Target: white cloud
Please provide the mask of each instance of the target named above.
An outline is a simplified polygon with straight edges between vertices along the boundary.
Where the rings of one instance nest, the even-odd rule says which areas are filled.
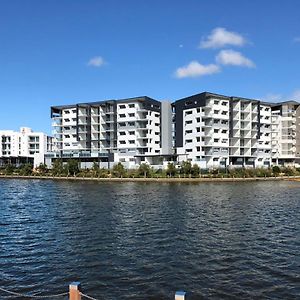
[[[224,65],[244,66],[247,67],[251,68],[255,67],[255,64],[249,59],[244,56],[239,52],[232,50],[221,50],[216,57],[217,64],[218,63]]]
[[[290,98],[291,100],[300,101],[300,89],[295,90],[291,95]]]
[[[105,63],[104,59],[101,56],[98,56],[91,58],[88,62],[87,64],[88,66],[99,67],[103,66]]]
[[[242,46],[247,42],[245,38],[241,35],[235,32],[228,31],[224,28],[219,27],[214,29],[209,36],[206,37],[206,39],[202,40],[199,47],[202,48],[220,48],[228,45],[237,46]]]
[[[178,78],[195,77],[199,77],[201,76],[214,74],[220,72],[220,67],[214,64],[204,65],[203,65],[196,61],[191,61],[188,65],[181,67],[176,70],[175,75]]]
[[[290,95],[286,95],[270,93],[263,97],[263,100],[269,102],[273,102],[278,103],[276,102],[293,101],[300,101],[300,89],[295,89]]]
[[[300,41],[300,37],[295,37],[293,40],[294,43],[299,43]]]

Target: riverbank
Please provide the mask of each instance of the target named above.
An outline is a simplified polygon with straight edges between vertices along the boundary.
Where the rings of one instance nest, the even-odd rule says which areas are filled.
[[[59,180],[82,181],[87,181],[110,182],[178,182],[182,183],[187,182],[187,183],[194,182],[194,183],[199,182],[243,182],[248,181],[272,181],[287,180],[300,181],[300,176],[288,176],[266,177],[251,177],[247,178],[229,177],[221,177],[211,178],[207,177],[193,178],[159,178],[105,178],[83,177],[79,177],[63,176],[59,177],[53,176],[43,176],[37,175],[33,176],[9,175],[0,175],[0,179],[23,179],[46,180]]]

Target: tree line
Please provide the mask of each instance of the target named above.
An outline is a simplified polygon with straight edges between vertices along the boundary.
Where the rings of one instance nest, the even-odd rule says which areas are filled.
[[[137,169],[126,169],[122,163],[117,163],[110,169],[100,168],[97,162],[94,162],[92,168],[80,168],[77,160],[71,159],[64,163],[59,158],[53,162],[52,168],[49,169],[45,164],[41,164],[36,168],[34,170],[32,164],[25,164],[18,167],[10,165],[0,168],[0,174],[5,175],[10,175],[31,176],[35,175],[61,177],[80,177],[103,178],[197,178],[201,177],[216,178],[245,178],[262,177],[285,176],[295,176],[300,175],[300,169],[289,167],[282,167],[274,166],[271,168],[244,168],[224,169],[226,168],[206,170],[202,169],[196,164],[192,165],[190,161],[183,161],[180,165],[176,165],[173,163],[169,163],[166,169],[155,169],[146,163],[142,163]]]

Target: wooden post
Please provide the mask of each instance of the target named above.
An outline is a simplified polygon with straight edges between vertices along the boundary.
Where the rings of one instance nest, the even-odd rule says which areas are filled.
[[[69,300],[81,300],[81,296],[80,292],[81,288],[80,282],[72,282],[69,286]]]
[[[177,291],[175,294],[175,300],[185,300],[186,298],[185,299],[186,293],[187,292],[181,291]]]

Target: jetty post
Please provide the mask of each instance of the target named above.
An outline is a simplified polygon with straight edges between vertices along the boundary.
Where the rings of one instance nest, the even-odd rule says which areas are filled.
[[[186,292],[184,291],[177,291],[175,294],[175,300],[186,300]]]
[[[81,286],[80,282],[72,282],[69,286],[69,300],[81,300],[81,296],[80,289],[81,291]]]

